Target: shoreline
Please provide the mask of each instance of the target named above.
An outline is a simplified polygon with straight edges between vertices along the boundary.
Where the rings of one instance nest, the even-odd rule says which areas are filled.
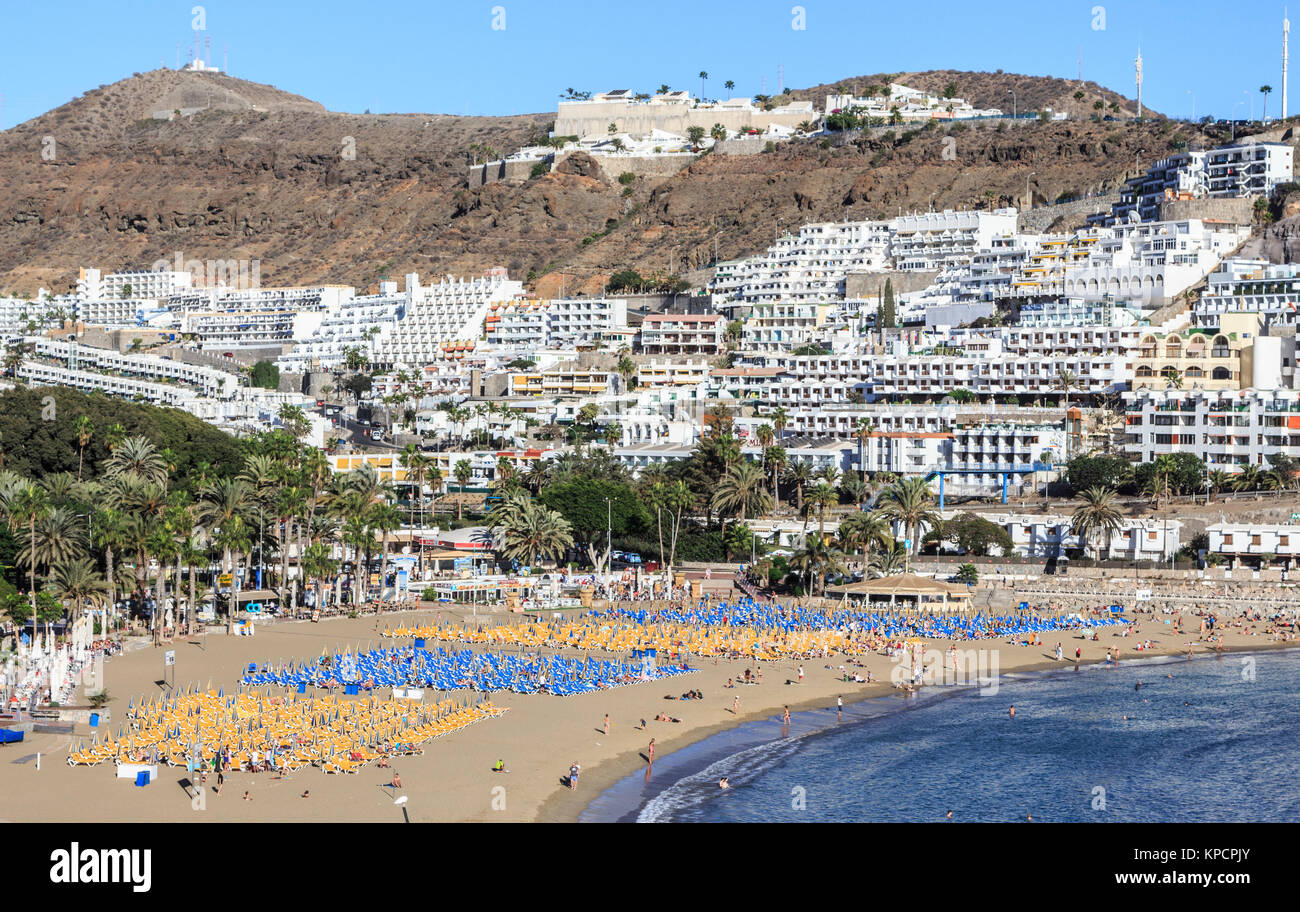
[[[510,710],[504,716],[451,733],[430,743],[423,755],[398,760],[413,822],[484,822],[575,821],[618,780],[643,771],[647,742],[654,736],[660,777],[673,780],[681,750],[742,726],[770,724],[775,738],[783,704],[794,713],[817,712],[810,721],[833,720],[836,696],[842,696],[847,707],[899,693],[890,682],[899,661],[873,652],[853,660],[835,653],[830,658],[763,662],[740,659],[700,659],[691,675],[567,696],[492,692],[493,703]],[[32,734],[22,748],[0,748],[0,817],[7,820],[185,822],[389,822],[402,819],[385,787],[390,774],[371,765],[352,776],[327,776],[319,769],[297,771],[292,777],[232,773],[221,797],[209,793],[205,813],[197,813],[184,786],[184,768],[161,770],[158,785],[143,791],[115,777],[112,768],[68,767],[65,754],[74,741],[87,742],[95,731],[79,722],[74,733]],[[382,641],[382,628],[435,614],[423,611],[259,626],[255,638],[212,636],[204,642],[175,642],[177,681],[231,690],[249,661],[301,660],[325,650],[372,647]],[[128,702],[163,696],[161,650],[145,646],[111,658],[106,664],[111,729],[117,729]],[[1082,647],[1081,666],[1100,663],[1108,646],[1121,648],[1121,662],[1186,656],[1185,639],[1143,617],[1135,619],[1156,643],[1149,652],[1133,652],[1134,640],[1104,634],[1098,643],[1061,630],[1062,643]],[[1001,675],[1073,668],[1073,657],[1057,662],[1049,652],[1054,642],[1028,647],[995,638],[957,643],[964,650],[984,650]],[[1224,630],[1224,652],[1252,652],[1300,646],[1231,628]],[[726,682],[753,667],[762,669],[763,684],[727,689]],[[585,767],[578,791],[570,791],[563,780],[572,761]],[[842,681],[841,663],[849,674],[870,672],[879,680],[870,684]],[[702,701],[665,701],[689,689],[702,691]],[[954,686],[938,683],[920,689],[934,693],[955,692]],[[925,640],[928,653],[947,649],[949,641]],[[679,724],[652,721],[661,712],[682,717]],[[497,759],[505,759],[509,775],[491,772]],[[43,770],[35,770],[34,752],[44,753]],[[613,726],[606,737],[600,724],[607,713]],[[469,691],[451,691],[445,697],[470,699]],[[740,716],[731,714],[736,697],[740,700]],[[1215,652],[1201,643],[1198,656]],[[806,676],[795,684],[801,663]],[[299,797],[310,785],[311,799]]]
[[[564,792],[561,788],[544,800],[533,821],[540,823],[575,823],[610,791],[645,767],[644,756],[633,749],[603,762],[588,771],[584,769],[582,783],[592,783],[596,793],[576,811],[564,799]],[[772,718],[772,711],[757,710],[748,716],[690,730],[665,743],[656,759],[664,759],[688,748],[700,746],[717,737]],[[1181,652],[1152,650],[1148,655],[1122,660],[1116,664],[1167,664],[1169,659],[1188,661],[1206,657],[1219,657],[1228,653],[1253,653],[1291,650],[1300,650],[1300,643],[1275,642],[1226,646],[1220,650],[1196,654],[1190,660]],[[1105,660],[1071,662],[1044,660],[1011,669],[1005,675],[1023,676],[1023,680],[1033,680],[1050,672],[1067,673],[1076,668],[1104,666]],[[845,707],[901,694],[891,683],[875,682],[865,689],[844,697]],[[792,717],[827,708],[824,696],[789,704]],[[933,699],[977,684],[948,685],[924,685],[916,691],[918,695],[930,690]],[[643,801],[634,808],[627,809],[622,816],[640,812],[647,802]],[[669,788],[678,780],[674,777],[666,782],[656,795]],[[829,730],[823,727],[800,736]],[[905,704],[891,712],[905,711]],[[859,720],[864,723],[874,716]]]

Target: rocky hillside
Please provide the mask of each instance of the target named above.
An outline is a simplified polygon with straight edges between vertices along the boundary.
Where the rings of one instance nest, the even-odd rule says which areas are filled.
[[[548,132],[554,116],[338,115],[298,96],[229,77],[159,70],[106,86],[0,135],[0,294],[67,289],[79,266],[143,268],[162,258],[261,259],[261,280],[268,285],[327,281],[369,286],[383,276],[469,274],[500,264],[520,278],[534,276],[540,292],[599,287],[611,271],[631,266],[645,273],[687,273],[696,279],[713,259],[747,255],[769,244],[777,225],[789,230],[804,221],[883,217],[908,209],[1018,205],[1028,178],[1036,202],[1115,188],[1130,171],[1139,149],[1145,162],[1198,137],[1190,127],[1165,121],[1093,123],[1082,121],[892,129],[847,137],[801,139],[753,156],[705,155],[667,181],[636,180],[627,186],[586,155],[574,155],[554,172],[525,183],[467,187],[467,166],[515,149]],[[998,104],[992,75],[934,73],[935,86],[947,79],[976,104]],[[1055,98],[1050,80],[1025,81],[1024,99]],[[192,115],[154,121],[152,112],[202,107]]]

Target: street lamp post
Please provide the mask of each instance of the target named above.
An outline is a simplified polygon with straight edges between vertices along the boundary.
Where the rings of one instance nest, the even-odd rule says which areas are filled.
[[[1030,172],[1026,177],[1026,183],[1025,206],[1026,211],[1032,208],[1032,200],[1030,186],[1030,179],[1034,176],[1036,176],[1036,172]]]
[[[1017,98],[1016,93],[1014,89],[1008,89],[1008,93],[1012,94],[1013,98],[1013,119],[1017,119]]]
[[[612,499],[606,496],[607,510],[607,539],[606,562],[606,575],[608,576],[611,560],[612,550],[611,552],[612,520]]]

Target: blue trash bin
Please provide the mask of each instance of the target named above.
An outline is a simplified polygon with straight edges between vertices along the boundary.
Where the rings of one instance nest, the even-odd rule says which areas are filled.
[[[416,638],[414,641],[414,648],[419,649],[424,649],[427,641],[423,638]]]
[[[148,785],[150,780],[150,775],[148,771],[138,771],[135,783],[136,787],[143,787]]]
[[[307,686],[306,682],[299,682],[297,689],[297,693],[301,694],[305,694]]]
[[[90,727],[98,727],[100,718],[98,713],[91,713],[89,717],[89,723]]]

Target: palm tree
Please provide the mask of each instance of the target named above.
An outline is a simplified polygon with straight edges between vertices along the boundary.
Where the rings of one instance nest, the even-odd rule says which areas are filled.
[[[785,475],[787,482],[795,486],[797,500],[795,510],[799,513],[803,512],[804,495],[805,489],[812,477],[812,471],[808,463],[801,461],[796,461],[789,464]]]
[[[818,474],[822,480],[832,488],[837,487],[841,476],[840,470],[832,465],[827,465],[821,469]]]
[[[877,511],[857,511],[845,518],[840,525],[838,535],[840,546],[847,554],[861,550],[864,579],[870,565],[872,545],[886,546],[892,539],[889,524]]]
[[[1258,489],[1260,482],[1260,470],[1255,464],[1246,463],[1236,475],[1232,485],[1235,491],[1250,491]]]
[[[846,475],[840,484],[839,491],[855,505],[860,507],[869,491],[865,483],[854,473],[853,475]]]
[[[1233,484],[1233,478],[1232,474],[1220,469],[1210,472],[1208,478],[1210,484],[1211,496],[1215,496],[1221,491],[1231,488]]]
[[[691,508],[695,502],[695,496],[685,481],[679,479],[669,485],[664,494],[664,508],[673,518],[671,529],[670,540],[669,560],[665,568],[665,576],[667,580],[671,580],[671,568],[675,562],[675,553],[681,526],[681,520],[686,510]]]
[[[468,460],[461,459],[457,462],[453,468],[453,473],[457,481],[458,486],[457,515],[458,520],[462,519],[463,497],[464,490],[472,475],[472,467]]]
[[[698,74],[702,81],[701,101],[704,101],[705,90],[704,86],[709,76],[708,72],[703,70]]]
[[[124,439],[112,449],[112,453],[103,465],[106,473],[110,478],[122,475],[132,475],[144,481],[159,485],[165,485],[168,474],[166,461],[155,446],[146,438],[137,436]]]
[[[925,478],[915,477],[902,480],[881,493],[877,501],[878,508],[886,518],[902,523],[911,542],[910,554],[918,554],[920,543],[920,528],[923,524],[936,525],[939,516],[932,508],[933,494]]]
[[[895,543],[893,548],[885,548],[872,555],[868,565],[869,572],[878,577],[884,577],[904,572],[906,571],[908,556],[905,548],[902,543]]]
[[[819,535],[815,538],[805,538],[802,545],[791,558],[790,565],[794,570],[805,576],[811,589],[817,594],[824,594],[826,575],[845,572],[843,553],[825,542],[824,537]]]
[[[222,572],[231,576],[231,595],[228,605],[227,634],[233,631],[234,612],[238,603],[239,585],[232,563],[232,552],[241,543],[247,516],[253,507],[253,495],[244,480],[224,478],[215,480],[200,492],[200,499],[196,507],[196,519],[222,551]]]
[[[79,452],[78,451],[78,466],[77,481],[81,482],[84,453],[85,446],[93,439],[94,425],[86,415],[80,415],[75,422]]]
[[[1102,544],[1109,542],[1114,533],[1122,528],[1123,522],[1121,514],[1116,507],[1116,493],[1114,489],[1103,486],[1094,486],[1082,491],[1083,504],[1076,508],[1073,514],[1071,524],[1071,532],[1084,540],[1086,550],[1093,545],[1094,539],[1099,539]],[[1100,544],[1094,549],[1098,559],[1102,559],[1102,548]]]
[[[573,544],[572,530],[568,521],[557,511],[533,501],[525,495],[518,494],[493,510],[488,524],[502,536],[502,555],[525,566],[536,567],[540,559],[549,557],[559,559]]]
[[[390,503],[381,503],[372,506],[367,516],[368,522],[371,528],[381,533],[381,564],[379,594],[379,600],[378,604],[382,607],[384,587],[387,579],[388,553],[388,545],[390,533],[401,527],[401,515],[397,508]]]
[[[766,479],[761,468],[751,460],[744,460],[730,467],[719,482],[712,499],[712,507],[720,513],[736,511],[739,523],[743,524],[749,515],[759,515],[770,510],[772,506],[772,499],[764,487]]]
[[[69,609],[69,619],[75,623],[85,605],[102,606],[107,600],[108,585],[89,557],[80,557],[56,563],[46,581],[56,597]]]
[[[1262,121],[1267,122],[1267,117],[1266,111],[1267,109],[1267,97],[1273,90],[1272,85],[1265,84],[1260,87],[1259,91],[1264,96],[1263,100]]]
[[[825,538],[825,513],[827,508],[838,504],[838,494],[832,486],[825,482],[820,482],[809,492],[808,501],[810,508],[816,508],[819,518],[819,536]]]
[[[1068,426],[1069,400],[1070,391],[1074,389],[1081,389],[1078,376],[1074,371],[1067,368],[1061,368],[1057,372],[1053,385],[1053,389],[1061,391],[1063,395],[1063,411],[1066,416],[1066,442],[1065,453],[1066,461],[1069,462],[1069,430]]]
[[[25,481],[6,491],[6,500],[3,505],[11,529],[16,530],[26,525],[28,532],[28,541],[27,545],[31,612],[34,634],[37,617],[35,576],[36,566],[35,554],[36,532],[37,522],[45,517],[51,508],[45,490],[30,482]]]
[[[309,545],[303,554],[302,563],[303,572],[308,579],[316,582],[316,609],[320,610],[323,606],[322,583],[325,577],[337,575],[338,569],[338,561],[333,558],[331,548],[324,543],[316,542]]]
[[[787,465],[786,449],[778,444],[774,444],[764,450],[764,460],[771,468],[771,488],[773,500],[773,511],[779,511],[781,506],[778,480],[780,475]]]
[[[735,86],[734,81],[730,80],[724,81],[724,88],[729,92],[733,90]]]
[[[866,443],[875,430],[874,422],[869,418],[864,417],[858,419],[854,426],[854,436],[859,440],[859,454],[858,467],[864,479],[867,472],[867,463],[865,451]]]

